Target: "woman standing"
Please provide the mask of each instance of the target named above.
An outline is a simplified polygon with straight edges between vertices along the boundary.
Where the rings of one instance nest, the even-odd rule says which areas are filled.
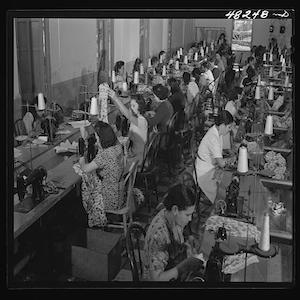
[[[170,188],[164,202],[164,208],[157,213],[147,230],[144,249],[145,253],[144,266],[144,280],[151,281],[168,281],[173,280],[184,281],[187,273],[194,271],[199,271],[203,266],[203,256],[196,258],[196,254],[192,254],[193,251],[191,250],[188,258],[188,244],[184,241],[183,231],[184,227],[190,222],[195,208],[195,203],[196,197],[192,190],[181,184],[178,184]]]
[[[224,110],[220,112],[220,113],[215,123],[207,132],[203,138],[198,148],[197,156],[195,164],[196,174],[196,178],[199,185],[203,192],[210,201],[210,202],[214,203],[217,193],[217,182],[215,178],[215,172],[217,167],[223,168],[230,159],[224,159],[222,154],[223,150],[223,145],[222,136],[226,135],[231,129],[233,121],[232,115],[228,111]]]

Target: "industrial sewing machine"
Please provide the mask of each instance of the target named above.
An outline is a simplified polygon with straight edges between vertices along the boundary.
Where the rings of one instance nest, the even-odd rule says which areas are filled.
[[[19,174],[17,176],[17,192],[19,199],[20,203],[24,200],[26,192],[28,186],[32,185],[32,192],[31,199],[33,203],[39,202],[43,201],[45,197],[45,193],[43,187],[43,181],[46,177],[47,176],[47,172],[45,168],[41,166],[40,166],[33,170],[28,169],[26,169]]]

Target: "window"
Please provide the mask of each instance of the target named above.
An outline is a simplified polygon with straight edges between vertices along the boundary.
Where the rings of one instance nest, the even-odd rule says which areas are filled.
[[[234,20],[233,26],[232,43],[232,50],[235,51],[249,51],[251,50],[252,36],[252,20]]]

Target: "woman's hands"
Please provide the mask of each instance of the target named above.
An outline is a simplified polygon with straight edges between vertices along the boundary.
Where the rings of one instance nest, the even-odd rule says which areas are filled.
[[[108,95],[112,100],[116,100],[117,97],[115,91],[111,89],[108,90]]]

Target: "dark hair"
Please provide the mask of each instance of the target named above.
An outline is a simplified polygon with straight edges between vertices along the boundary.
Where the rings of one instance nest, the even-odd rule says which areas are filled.
[[[153,93],[161,100],[162,100],[166,99],[169,95],[169,91],[167,87],[162,85],[163,84],[158,84],[154,86],[153,87]]]
[[[152,65],[157,62],[159,62],[158,58],[155,56],[154,55],[151,59],[151,65]]]
[[[97,121],[94,126],[94,129],[98,136],[101,144],[102,148],[107,148],[116,145],[117,139],[117,138],[112,128],[109,124],[102,121]]]
[[[203,68],[205,68],[209,69],[210,67],[209,63],[210,62],[206,61],[202,64]]]
[[[174,205],[176,205],[180,211],[187,209],[189,207],[194,205],[196,200],[196,196],[192,189],[186,186],[181,183],[180,183],[171,187],[168,191],[167,195],[164,200],[164,205],[166,209],[166,210],[170,211]]]
[[[254,60],[254,57],[253,56],[249,56],[247,59],[247,63],[249,63]]]
[[[132,95],[131,99],[136,101],[139,107],[138,109],[140,113],[141,114],[143,115],[145,113],[147,108],[146,103],[142,95],[140,94],[136,94],[138,95]]]
[[[177,79],[173,77],[172,77],[168,79],[167,82],[171,89],[171,93],[173,94],[173,93],[178,91],[179,90],[180,90],[179,84]]]
[[[166,52],[162,50],[161,52],[160,50],[158,57],[160,58],[163,54],[167,53]]]
[[[243,79],[242,83],[244,87],[246,87],[252,84],[252,82],[251,78],[247,77]]]
[[[190,82],[191,78],[191,76],[189,72],[184,72],[182,77],[185,84],[188,84]]]
[[[121,67],[125,65],[124,61],[117,61],[114,67],[114,70],[117,74],[121,68]]]
[[[200,69],[201,68],[194,68],[192,72],[192,76],[197,80],[195,81],[199,81],[201,72]]]
[[[255,73],[254,69],[250,66],[249,66],[246,71],[247,75],[250,80],[255,76]]]
[[[219,125],[223,124],[227,125],[233,123],[233,118],[231,114],[226,110],[221,110],[215,122],[217,126],[221,126]]]

